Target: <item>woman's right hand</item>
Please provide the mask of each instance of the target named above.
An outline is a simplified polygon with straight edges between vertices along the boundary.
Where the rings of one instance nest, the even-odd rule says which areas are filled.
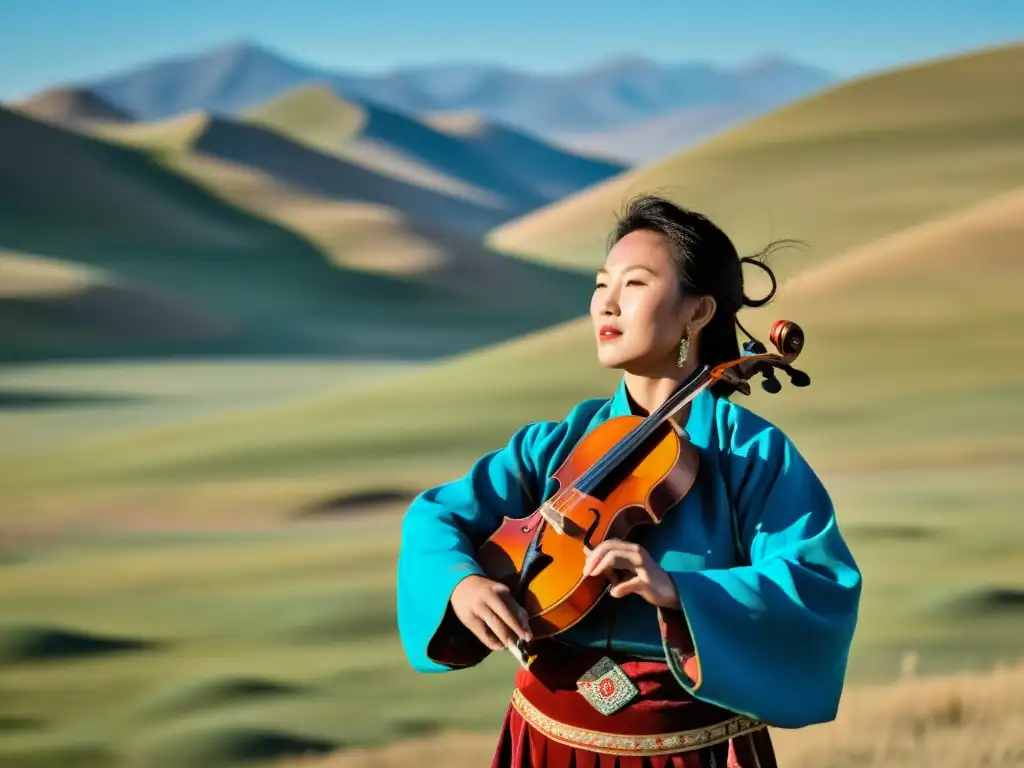
[[[529,641],[533,635],[529,629],[529,615],[512,597],[510,591],[505,585],[479,575],[470,575],[458,583],[451,596],[450,601],[455,615],[485,646],[494,651],[498,651],[510,646],[514,646],[519,638]]]

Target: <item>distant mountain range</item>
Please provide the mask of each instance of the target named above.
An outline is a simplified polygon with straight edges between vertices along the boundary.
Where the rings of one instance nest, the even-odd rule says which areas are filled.
[[[579,146],[612,158],[639,162],[691,143],[737,121],[811,94],[837,81],[828,71],[783,58],[765,58],[732,69],[704,63],[663,64],[639,57],[612,60],[581,71],[556,75],[528,73],[486,64],[449,64],[407,67],[379,74],[344,73],[299,63],[251,43],[236,43],[195,55],[153,62],[97,81],[80,83],[139,120],[155,120],[197,109],[230,116],[304,84],[325,83],[342,96],[420,116],[450,113],[468,113],[551,140],[573,149]],[[638,140],[647,145],[638,151]]]

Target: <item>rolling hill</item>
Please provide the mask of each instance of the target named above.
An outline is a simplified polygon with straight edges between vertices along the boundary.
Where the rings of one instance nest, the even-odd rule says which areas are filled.
[[[388,167],[382,163],[353,158],[299,141],[274,128],[256,122],[217,117],[201,113],[192,113],[161,123],[134,124],[122,127],[96,127],[92,133],[104,139],[156,153],[166,160],[185,155],[197,156],[262,173],[289,188],[326,199],[388,207],[419,223],[441,223],[469,235],[479,235],[489,227],[508,219],[514,211],[534,207],[540,200],[527,205],[499,198],[485,190],[469,186],[438,172],[428,179]]]
[[[808,343],[800,363],[813,376],[814,386],[770,397],[756,391],[750,402],[795,432],[821,467],[832,472],[891,468],[893,460],[922,466],[956,457],[985,462],[1016,444],[1008,458],[1024,456],[1016,427],[1024,421],[1019,394],[1024,386],[1024,364],[1012,360],[996,373],[979,355],[1010,349],[1024,310],[1016,291],[1024,277],[1020,248],[1024,241],[1024,193],[1019,189],[957,213],[866,244],[793,278],[767,308],[744,311],[744,324],[756,333],[778,317],[790,317],[806,328]],[[197,471],[211,477],[253,471],[283,473],[346,465],[356,476],[375,465],[383,475],[415,459],[422,440],[436,442],[439,456],[454,448],[463,459],[494,445],[518,425],[539,418],[560,418],[575,401],[588,396],[607,396],[618,374],[597,368],[588,318],[470,354],[338,399],[129,440],[119,451],[101,451],[97,462],[118,473],[129,465],[159,474]],[[949,397],[958,407],[944,424],[927,423],[938,404]],[[1003,434],[1003,442],[962,441],[964,428],[977,437]],[[950,359],[966,362],[956,369],[946,365]],[[94,462],[88,472],[95,477],[101,468]]]
[[[28,116],[70,126],[82,123],[97,122],[125,123],[133,120],[128,112],[115,106],[92,91],[82,88],[53,88],[40,93],[26,100],[8,105]]]
[[[1024,45],[1013,45],[887,72],[838,87],[745,124],[675,157],[625,174],[496,229],[487,241],[500,250],[589,270],[598,265],[615,212],[636,192],[658,191],[707,214],[723,226],[743,253],[761,249],[771,239],[794,238],[807,242],[818,260],[920,221],[949,213],[1024,182],[1024,101],[1013,96],[1024,91]],[[783,270],[796,259],[777,262]]]
[[[78,264],[0,251],[0,359],[58,358],[72,352],[77,355],[102,354],[112,346],[121,348],[150,344],[156,350],[163,346],[190,346],[202,348],[230,336],[232,331],[229,323],[223,318],[182,298],[168,296],[161,291],[122,282],[108,273]]]
[[[544,200],[539,194],[506,181],[485,155],[463,140],[454,140],[412,120],[400,117],[393,144],[369,138],[364,129],[370,116],[379,114],[315,86],[294,91],[256,110],[241,121],[194,113],[167,121],[119,126],[92,126],[90,132],[109,141],[140,149],[228,202],[299,234],[320,249],[332,263],[370,273],[398,275],[472,297],[477,303],[497,294],[518,295],[523,316],[563,302],[563,295],[582,297],[588,288],[579,276],[541,269],[532,262],[511,259],[482,245],[479,235],[514,211]],[[531,185],[571,183],[551,156],[549,166],[532,166]],[[552,151],[581,180],[600,166]],[[483,189],[469,183],[482,177],[498,189]],[[542,154],[544,145],[528,142]]]
[[[170,126],[125,125],[116,128],[147,145],[152,155],[115,145],[0,109],[0,247],[105,270],[122,286],[162,295],[170,303],[216,319],[213,338],[165,339],[118,333],[80,345],[70,333],[64,349],[5,348],[3,355],[17,358],[59,355],[265,353],[428,358],[487,343],[570,317],[563,296],[587,290],[581,278],[520,264],[492,254],[500,276],[514,274],[537,289],[527,297],[468,295],[442,283],[355,269],[317,250],[303,237],[224,200],[222,195],[173,172],[173,166],[193,153],[236,172],[238,163],[251,163],[249,174],[283,173],[268,188],[296,186],[322,194],[344,193],[344,183],[372,202],[405,194],[410,202],[429,201],[434,211],[458,216],[470,205],[355,168],[347,177],[339,171],[350,169],[340,158],[315,152],[265,128],[207,118],[180,121]],[[24,325],[24,339],[32,338],[33,317],[59,323],[61,312],[11,299],[2,310]],[[182,142],[155,146],[153,140]]]
[[[289,59],[252,42],[236,42],[208,51],[148,63],[84,85],[143,120],[163,119],[196,109],[224,116],[237,114],[300,86],[323,81],[343,96],[412,115],[443,111],[473,111],[492,121],[542,137],[577,131],[605,131],[682,109],[723,103],[777,105],[802,97],[835,82],[835,76],[818,68],[779,57],[759,59],[730,69],[699,62],[663,64],[636,57],[605,61],[580,71],[548,75],[516,71],[487,64],[445,64],[417,66],[371,74],[335,72]]]
[[[427,122],[408,117],[396,111],[368,103],[341,99],[324,83],[299,88],[245,113],[246,120],[271,128],[288,137],[386,174],[452,194],[468,195],[486,199],[488,205],[512,217],[602,181],[622,171],[625,166],[577,156],[516,131],[483,124],[471,133],[437,130]]]

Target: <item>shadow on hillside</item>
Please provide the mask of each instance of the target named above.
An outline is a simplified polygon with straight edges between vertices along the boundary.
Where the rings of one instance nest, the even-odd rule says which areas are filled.
[[[399,181],[366,169],[333,155],[300,145],[271,130],[243,123],[212,119],[193,145],[195,151],[206,156],[256,169],[286,183],[319,196],[341,200],[373,203],[393,208],[420,222],[441,221],[463,233],[480,237],[497,225],[530,209],[510,202],[507,208],[496,210]]]
[[[383,107],[364,105],[368,118],[361,134],[364,140],[393,147],[425,164],[514,202],[522,214],[603,181],[625,170],[625,165],[580,156],[554,147],[538,139],[487,121],[469,132],[452,135]]]
[[[105,636],[86,631],[48,626],[0,627],[0,660],[7,664],[74,659],[104,655],[144,651],[158,647],[155,642],[134,638]]]
[[[483,152],[463,137],[451,136],[414,119],[383,107],[363,103],[368,118],[358,141],[384,145],[403,155],[411,157],[443,174],[454,177],[508,201],[507,210],[519,215],[550,202],[551,198],[541,195],[529,178],[513,177],[507,173],[507,165],[514,163],[514,158],[504,158]]]
[[[102,393],[80,392],[52,392],[8,389],[10,390],[0,390],[0,412],[39,410],[57,410],[65,408],[75,408],[92,406],[105,407],[123,406],[152,401],[151,397]]]
[[[294,515],[295,519],[304,520],[321,519],[344,516],[349,514],[376,511],[382,511],[406,505],[414,498],[415,493],[400,489],[377,489],[343,494],[323,499],[305,506]]]

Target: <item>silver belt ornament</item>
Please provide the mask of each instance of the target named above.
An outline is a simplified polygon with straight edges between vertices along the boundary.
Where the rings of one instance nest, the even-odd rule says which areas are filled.
[[[605,715],[611,715],[625,707],[639,695],[640,691],[620,666],[607,657],[603,657],[577,681],[577,688],[580,694],[598,711]]]

